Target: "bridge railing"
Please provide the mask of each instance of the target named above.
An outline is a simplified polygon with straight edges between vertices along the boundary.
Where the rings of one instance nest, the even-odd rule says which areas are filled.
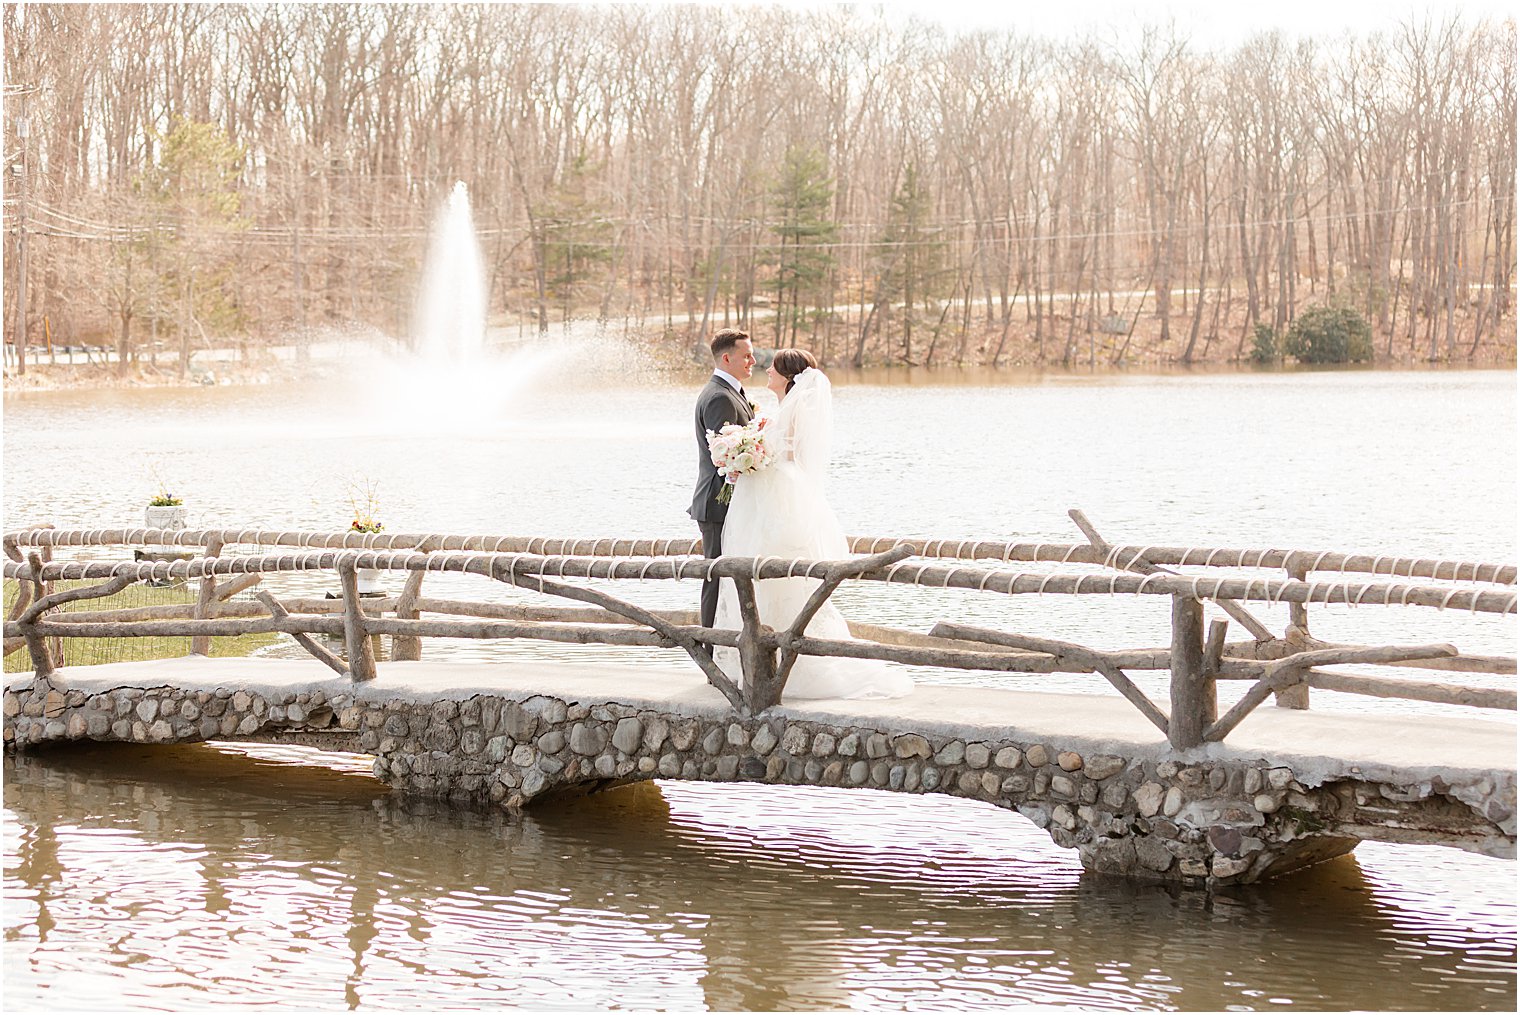
[[[754,713],[777,703],[799,655],[869,658],[919,665],[1016,673],[1095,673],[1104,677],[1180,750],[1221,739],[1271,694],[1285,707],[1308,707],[1308,688],[1490,708],[1515,709],[1515,690],[1368,676],[1326,669],[1338,663],[1367,663],[1487,673],[1515,673],[1515,657],[1463,655],[1450,645],[1374,646],[1329,643],[1308,635],[1309,604],[1395,605],[1514,615],[1516,594],[1514,566],[1313,551],[1111,546],[1074,510],[1086,544],[853,538],[852,549],[863,556],[831,561],[732,557],[700,559],[697,541],[299,532],[262,530],[24,529],[4,535],[5,577],[20,582],[20,592],[5,624],[6,653],[26,647],[39,679],[51,679],[57,667],[49,639],[190,635],[193,651],[205,654],[211,637],[283,631],[336,672],[364,681],[376,675],[374,635],[392,636],[392,659],[419,659],[422,638],[526,638],[560,642],[681,647],[738,711]],[[1023,594],[1168,596],[1173,634],[1169,646],[1117,652],[951,622],[938,623],[926,634],[856,623],[851,641],[808,637],[806,624],[845,580]],[[700,580],[730,578],[737,590],[743,626],[736,630],[701,627],[691,611],[649,609],[567,579]],[[570,608],[462,601],[422,596],[422,581],[429,572],[473,574],[582,605]],[[60,613],[62,605],[111,596],[137,581],[199,581],[197,601],[187,605]],[[820,582],[788,629],[776,632],[759,621],[753,582],[800,576]],[[258,603],[229,599],[272,573],[336,572],[343,593],[335,600],[257,594]],[[54,547],[142,546],[189,547],[191,559],[151,561],[53,561]],[[357,580],[363,569],[403,572],[407,579],[400,595],[365,598]],[[1164,710],[1129,679],[1132,670],[1170,670],[1168,709]],[[1280,637],[1249,611],[1252,603],[1288,603],[1291,619]],[[1282,570],[1284,577],[1178,574],[1162,565]],[[1225,619],[1204,630],[1204,600],[1212,600],[1251,636],[1229,643]],[[736,683],[712,660],[711,645],[737,648],[744,679]],[[1247,692],[1221,717],[1216,689],[1218,680],[1250,681]],[[1032,571],[1013,566],[1027,562],[1102,565],[1107,573]],[[239,545],[292,551],[223,557],[224,549]],[[312,636],[341,637],[347,658],[331,651]],[[1406,578],[1402,583],[1352,580],[1358,574]],[[1326,572],[1339,573],[1339,581],[1309,580]],[[1467,583],[1430,586],[1413,578]],[[61,581],[99,583],[59,590]]]

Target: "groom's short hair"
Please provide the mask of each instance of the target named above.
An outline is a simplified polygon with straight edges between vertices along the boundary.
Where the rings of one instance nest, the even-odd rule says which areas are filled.
[[[726,328],[717,332],[713,337],[710,344],[711,351],[715,360],[721,358],[724,353],[729,351],[740,341],[751,339],[747,332],[732,328]]]

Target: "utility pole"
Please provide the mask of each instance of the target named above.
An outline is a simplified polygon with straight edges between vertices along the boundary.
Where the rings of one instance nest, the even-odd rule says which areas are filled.
[[[18,376],[25,376],[27,363],[28,244],[27,239],[28,215],[28,191],[29,187],[27,157],[29,130],[29,121],[27,113],[27,97],[24,92],[19,98],[21,109],[16,122],[16,131],[21,147],[20,158],[15,168],[18,179],[18,248],[17,331],[15,340]]]

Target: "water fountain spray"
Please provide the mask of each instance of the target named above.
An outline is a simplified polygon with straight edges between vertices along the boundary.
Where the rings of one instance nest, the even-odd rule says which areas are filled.
[[[413,348],[423,360],[444,362],[477,359],[483,349],[486,311],[486,284],[480,247],[475,233],[466,184],[456,182],[435,225],[425,265],[422,288],[419,296]]]

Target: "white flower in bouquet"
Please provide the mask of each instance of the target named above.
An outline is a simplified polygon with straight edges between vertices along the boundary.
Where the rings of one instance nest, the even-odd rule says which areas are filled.
[[[712,462],[726,482],[717,497],[718,502],[726,504],[731,501],[733,486],[741,476],[763,470],[771,465],[775,456],[767,442],[765,432],[766,418],[758,417],[747,424],[727,424],[718,431],[706,430],[706,438]]]

